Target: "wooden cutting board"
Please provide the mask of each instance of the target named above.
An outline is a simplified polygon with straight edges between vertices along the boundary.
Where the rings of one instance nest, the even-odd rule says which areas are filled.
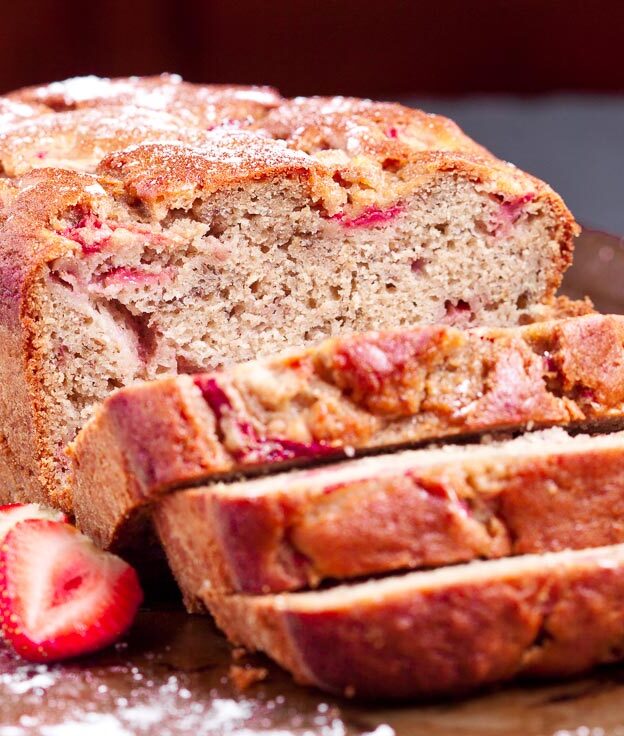
[[[163,736],[218,734],[262,734],[308,736],[346,736],[368,734],[382,736],[624,736],[624,665],[605,668],[584,679],[544,686],[534,682],[503,688],[469,699],[416,706],[355,703],[325,696],[314,690],[296,686],[284,672],[261,657],[233,661],[231,650],[207,617],[188,616],[177,601],[142,611],[127,638],[115,647],[89,659],[53,666],[28,665],[0,645],[0,736],[130,736],[136,734]],[[624,242],[611,236],[589,232],[579,239],[575,264],[566,279],[565,292],[577,298],[587,292],[602,311],[624,312]],[[265,677],[243,688],[241,683],[248,675]]]
[[[128,637],[117,646],[97,656],[70,664],[47,666],[25,664],[6,649],[0,649],[0,736],[126,736],[137,734],[164,736],[219,734],[253,734],[343,736],[370,734],[377,736],[573,736],[621,736],[624,732],[624,667],[605,668],[590,678],[546,686],[533,685],[516,686],[457,702],[420,706],[393,707],[344,701],[293,684],[288,675],[261,657],[235,662],[244,669],[247,665],[266,668],[266,679],[241,690],[231,676],[232,657],[230,649],[207,617],[190,616],[178,608],[142,611]]]

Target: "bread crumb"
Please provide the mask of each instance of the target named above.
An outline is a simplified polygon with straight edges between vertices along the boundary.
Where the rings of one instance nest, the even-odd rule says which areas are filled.
[[[231,681],[241,693],[256,683],[265,680],[268,675],[268,671],[266,668],[249,665],[239,666],[241,665],[231,665],[228,674]]]

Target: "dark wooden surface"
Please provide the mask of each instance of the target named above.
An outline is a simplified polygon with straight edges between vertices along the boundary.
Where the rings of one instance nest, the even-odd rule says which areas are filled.
[[[278,85],[286,94],[343,93],[370,96],[488,92],[537,93],[558,90],[624,91],[624,66],[621,62],[624,4],[619,0],[389,0],[269,0],[111,0],[88,2],[73,0],[4,0],[0,5],[0,91],[79,74],[121,75],[177,71],[194,81],[263,82]]]
[[[607,667],[587,677],[562,683],[513,685],[461,701],[414,706],[347,702],[294,684],[287,674],[261,657],[238,662],[267,668],[267,679],[240,692],[230,678],[232,659],[229,647],[207,617],[186,615],[177,604],[142,611],[128,637],[117,646],[88,659],[50,667],[29,665],[0,645],[0,736],[215,736],[221,734],[320,736],[496,736],[622,736],[624,729],[624,666]],[[576,263],[566,279],[565,292],[576,297],[589,293],[601,310],[624,312],[621,285],[624,281],[624,246],[620,238],[588,232],[578,242]]]
[[[188,615],[178,609],[142,610],[129,637],[117,646],[84,661],[52,666],[32,666],[18,659],[0,644],[0,736],[214,736],[263,734],[277,736],[620,736],[624,731],[624,668],[615,665],[578,680],[545,685],[531,684],[509,687],[459,701],[417,706],[356,703],[326,696],[311,689],[296,686],[284,672],[259,656],[246,663],[267,668],[266,679],[240,692],[229,675],[232,660],[229,648],[208,618]]]

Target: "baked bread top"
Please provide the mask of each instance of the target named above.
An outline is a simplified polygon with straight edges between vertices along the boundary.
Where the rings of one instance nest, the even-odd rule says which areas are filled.
[[[387,200],[400,195],[403,188],[416,189],[417,179],[445,169],[496,184],[504,201],[507,197],[553,195],[548,186],[496,157],[467,137],[452,120],[397,104],[350,98],[299,98],[285,100],[272,88],[189,84],[172,74],[154,77],[110,79],[83,77],[20,90],[0,99],[0,141],[0,156],[7,176],[19,175],[29,168],[57,165],[89,170],[109,152],[142,142],[164,141],[203,146],[203,133],[216,127],[252,127],[256,135],[284,140],[287,146],[308,153],[331,174],[336,188],[347,184],[373,190],[368,199],[378,201],[385,191]],[[192,159],[195,152],[183,149],[176,152],[182,161],[184,152]],[[258,156],[257,175],[262,175],[263,155]],[[560,202],[562,216],[572,218]],[[18,149],[18,163],[10,157]],[[349,204],[356,193],[349,192]],[[364,205],[363,194],[359,192],[360,203]],[[141,159],[149,161],[149,151]]]
[[[282,98],[274,88],[264,86],[224,85],[185,83],[179,75],[163,74],[158,76],[108,79],[94,76],[78,77],[45,85],[23,88],[7,95],[9,100],[34,105],[44,105],[51,110],[62,111],[84,108],[101,108],[108,105],[123,105],[130,104],[143,108],[184,115],[201,121],[206,125],[219,123],[225,119],[244,120],[263,116],[267,110],[279,104]]]

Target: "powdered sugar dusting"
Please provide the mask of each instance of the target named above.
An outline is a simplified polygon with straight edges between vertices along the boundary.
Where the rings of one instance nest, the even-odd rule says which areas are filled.
[[[99,161],[107,154],[134,143],[154,141],[180,141],[199,145],[204,141],[206,134],[199,121],[160,110],[154,110],[133,105],[121,105],[102,109],[81,109],[58,113],[51,112],[37,117],[18,120],[0,129],[0,156],[11,174],[18,175],[28,168],[57,165],[84,170],[94,169]]]
[[[31,118],[41,113],[41,108],[9,99],[4,98],[0,98],[0,132],[8,125],[26,119]]]
[[[88,76],[70,78],[66,80],[52,83],[47,86],[38,88],[34,96],[44,102],[51,96],[61,96],[65,101],[67,105],[76,104],[97,98],[102,99],[119,96],[120,94],[132,92],[136,78],[131,78],[127,80],[118,80],[114,82],[107,78],[101,78],[94,75],[86,75]]]
[[[344,151],[361,166],[365,163],[359,157],[364,157],[379,164],[397,168],[414,154],[425,150],[452,151],[461,150],[479,152],[482,156],[485,152],[462,133],[456,125],[446,118],[392,103],[345,97],[297,97],[281,105],[262,120],[262,126],[278,137],[288,140],[292,147],[323,156],[331,149]]]
[[[321,736],[391,736],[395,732],[387,726],[380,731],[377,724],[352,723],[340,705],[313,691],[296,687],[287,675],[263,660],[270,672],[267,680],[242,692],[237,691],[227,675],[232,659],[224,639],[213,628],[208,618],[191,617],[181,611],[141,613],[129,640],[96,656],[62,665],[33,665],[25,663],[0,645],[0,736],[130,736],[146,734],[162,736],[214,736],[254,734],[301,736],[313,734]]]
[[[24,99],[44,103],[57,110],[91,107],[100,107],[110,104],[125,104],[130,103],[142,108],[194,116],[204,125],[229,119],[250,120],[262,115],[266,109],[277,106],[281,98],[273,88],[238,85],[197,85],[186,83],[178,75],[164,74],[156,77],[110,79],[93,76],[78,77],[17,93]]]
[[[305,172],[317,168],[316,162],[303,152],[291,150],[282,142],[248,131],[220,128],[205,134],[200,145],[190,145],[178,142],[152,143],[131,146],[108,157],[100,166],[100,171],[122,178],[144,202],[161,201],[164,196],[183,197],[192,200],[200,192],[204,195],[213,189],[235,182],[281,173],[286,174],[295,171]]]
[[[85,187],[85,191],[93,195],[97,196],[101,196],[106,194],[104,188],[98,183],[94,183]]]

